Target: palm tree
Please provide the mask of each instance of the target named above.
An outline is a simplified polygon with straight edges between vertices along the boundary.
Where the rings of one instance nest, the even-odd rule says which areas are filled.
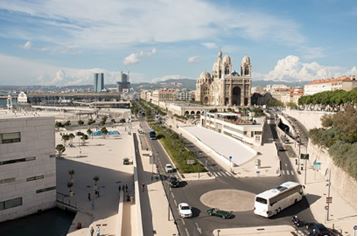
[[[86,131],[88,135],[88,136],[92,136],[93,139],[92,133],[94,132],[90,129],[90,128]]]
[[[116,122],[117,121],[113,118],[111,119],[112,127],[113,127]]]
[[[72,169],[68,171],[68,173],[70,177],[70,182],[74,183],[73,182],[73,177],[75,173],[76,172]]]
[[[70,144],[71,147],[73,140],[75,137],[76,136],[72,133],[71,133],[67,136],[69,136]]]
[[[100,176],[94,176],[93,178],[94,182],[94,186],[97,186],[97,184],[100,178],[98,177]]]
[[[73,182],[69,182],[68,181],[67,186],[69,190],[69,195],[70,197],[74,196],[74,193],[72,189],[73,185],[74,185]]]
[[[78,120],[78,125],[82,126],[84,123],[84,121],[80,120]]]
[[[65,147],[66,145],[66,143],[70,138],[68,134],[63,134],[62,136],[62,140],[63,140]]]
[[[84,145],[86,140],[88,140],[88,135],[83,135],[82,137],[81,135],[82,145],[83,146]]]
[[[101,130],[102,133],[104,138],[105,138],[108,133],[108,131],[106,127],[103,127]]]
[[[58,157],[61,158],[62,153],[65,152],[66,149],[64,145],[60,144],[59,143],[56,147],[56,149],[58,153]]]

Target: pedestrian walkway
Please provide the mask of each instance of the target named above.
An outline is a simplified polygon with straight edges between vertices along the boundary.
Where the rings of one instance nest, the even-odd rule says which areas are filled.
[[[255,227],[251,227],[231,228],[217,229],[213,231],[213,235],[228,236],[246,235],[249,236],[284,236],[303,235],[296,230],[296,229],[291,226],[285,225],[279,225],[277,226],[269,226]]]
[[[146,151],[146,146],[144,151],[140,144],[139,147],[140,157],[140,163],[138,163],[140,173],[139,174],[139,183],[141,191],[141,204],[143,211],[141,213],[148,217],[143,217],[143,225],[151,225],[152,234],[147,234],[148,235],[168,236],[169,235],[178,235],[177,228],[173,220],[173,216],[171,212],[169,212],[169,220],[168,217],[168,207],[162,207],[168,205],[168,201],[163,186],[162,182],[158,179],[152,177],[157,176],[157,169],[151,161],[149,156],[143,155]]]

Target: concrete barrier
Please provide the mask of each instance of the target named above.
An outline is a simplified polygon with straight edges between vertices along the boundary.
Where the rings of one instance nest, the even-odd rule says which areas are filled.
[[[142,219],[141,208],[140,192],[139,188],[138,177],[137,160],[137,157],[135,152],[134,135],[136,133],[133,133],[133,143],[134,157],[131,159],[133,159],[134,177],[134,185],[135,199],[137,215],[138,230],[137,233],[138,236],[144,236]],[[139,137],[138,140],[139,142]]]
[[[117,236],[121,236],[122,234],[123,215],[124,196],[124,192],[122,189],[120,192],[120,197],[118,206],[118,210],[116,226],[115,235]]]

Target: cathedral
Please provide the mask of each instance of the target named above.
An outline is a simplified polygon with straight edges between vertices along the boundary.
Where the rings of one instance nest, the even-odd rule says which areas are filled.
[[[220,51],[214,64],[213,63],[212,73],[206,72],[202,72],[196,83],[195,100],[205,105],[226,106],[250,106],[251,104],[250,97],[251,99],[251,81],[252,69],[250,59],[248,56],[244,56],[241,61],[240,72],[233,70],[231,59],[228,55],[223,56],[221,51]]]

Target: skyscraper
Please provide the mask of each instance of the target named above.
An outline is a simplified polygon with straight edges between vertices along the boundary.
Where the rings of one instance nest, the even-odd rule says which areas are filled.
[[[130,87],[129,77],[129,73],[126,74],[126,73],[121,72],[121,82],[117,82],[117,86],[118,92],[121,92],[128,91]]]
[[[104,88],[104,73],[95,73],[94,76],[94,92],[101,92]]]

